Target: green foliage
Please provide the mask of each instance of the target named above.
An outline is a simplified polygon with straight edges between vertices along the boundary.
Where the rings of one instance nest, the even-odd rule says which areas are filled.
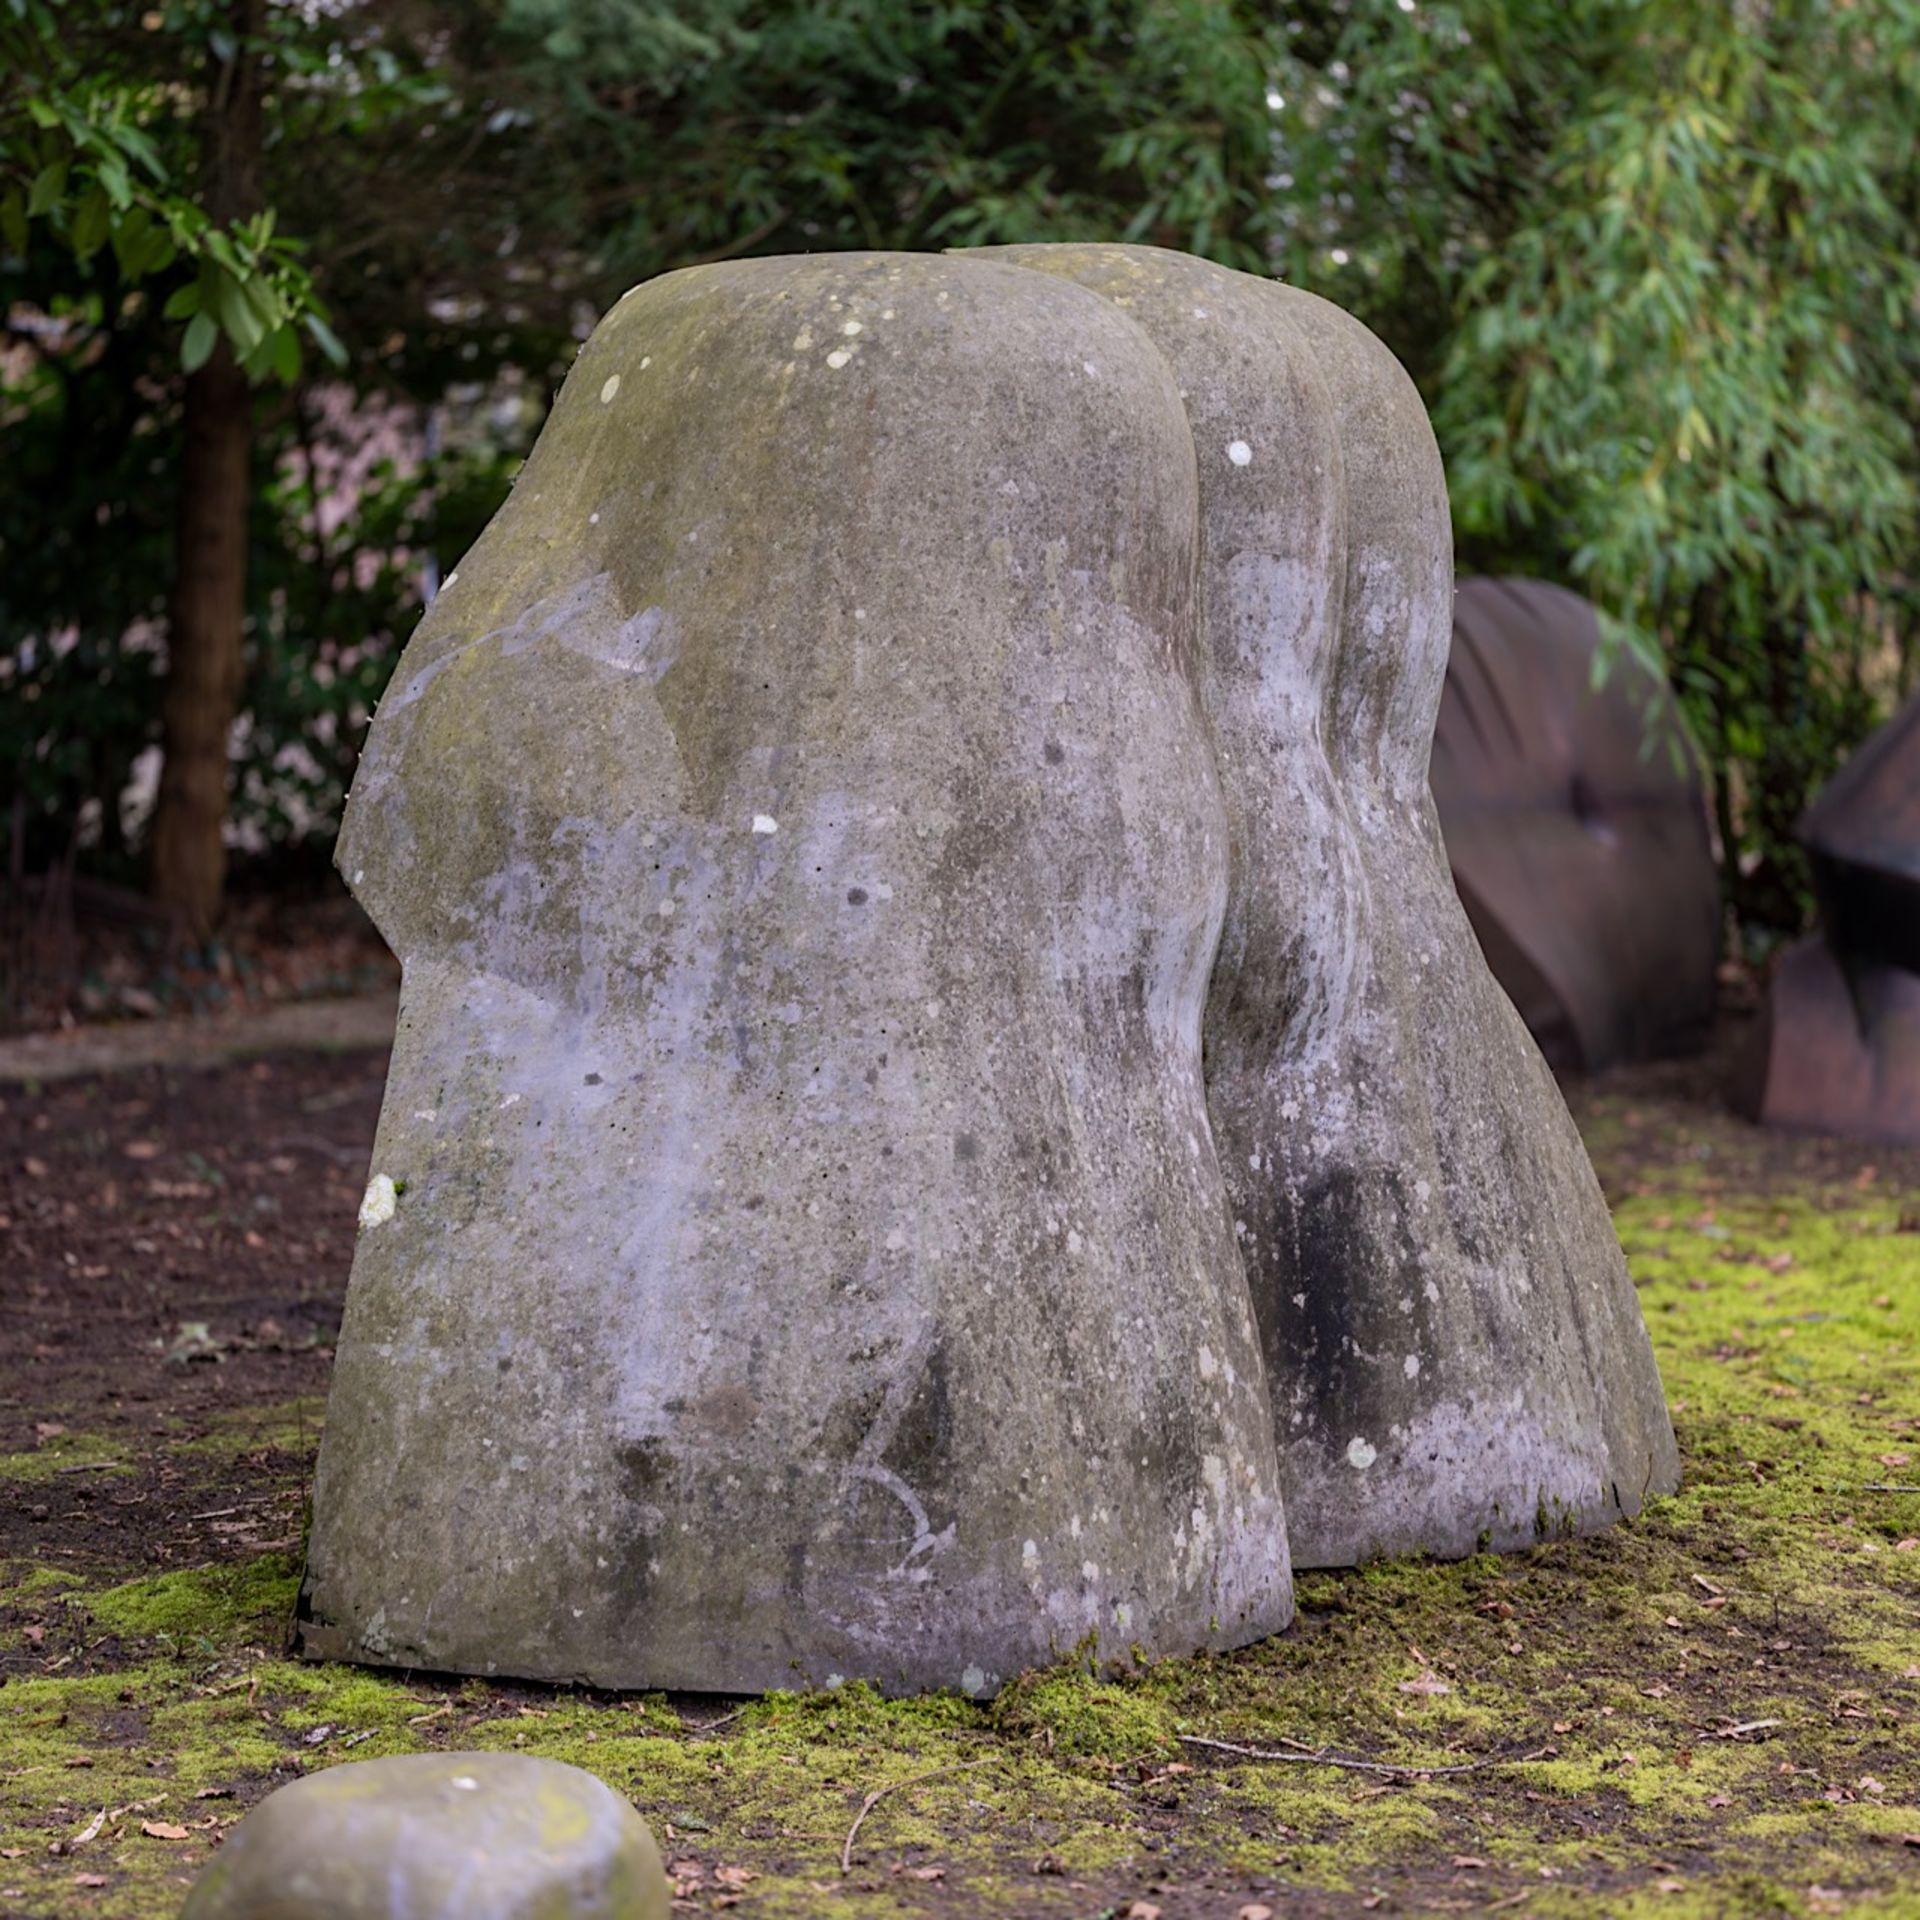
[[[164,303],[165,318],[179,325],[180,364],[189,372],[204,364],[223,335],[252,378],[290,381],[300,374],[302,332],[336,362],[345,359],[296,242],[277,232],[273,208],[226,221],[209,212],[192,189],[194,121],[180,110],[178,75],[183,62],[208,63],[216,87],[229,82],[239,58],[260,51],[235,43],[226,7],[204,0],[159,11],[100,4],[51,5],[45,0],[9,0],[0,17],[0,234],[15,253],[27,252],[31,226],[42,222],[83,268],[106,248],[122,285],[177,281]],[[299,16],[277,8],[267,18],[277,24]],[[274,36],[276,52],[288,46],[284,26]]]
[[[1283,135],[1289,271],[1355,308],[1405,354],[1426,391],[1447,461],[1463,557],[1486,566],[1540,570],[1578,583],[1650,649],[1662,648],[1718,780],[1721,825],[1731,849],[1761,863],[1738,896],[1753,917],[1791,926],[1806,906],[1790,829],[1807,797],[1876,717],[1869,662],[1893,641],[1915,652],[1916,457],[1912,397],[1920,369],[1920,266],[1911,243],[1920,200],[1920,7],[1907,0],[1698,5],[1696,0],[1423,0],[1417,7],[1355,7],[1335,32],[1296,52]]]
[[[761,253],[1105,237],[1167,244],[1315,287],[1370,322],[1420,381],[1447,457],[1463,565],[1565,579],[1596,599],[1625,643],[1666,661],[1710,766],[1739,909],[1754,927],[1792,928],[1809,907],[1791,827],[1804,801],[1920,669],[1914,392],[1920,384],[1920,0],[1305,0],[1280,11],[1237,0],[1062,0],[1043,6],[889,0],[433,0],[311,8],[236,0],[0,0],[0,312],[41,316],[25,353],[0,354],[0,408],[35,480],[0,505],[0,676],[33,691],[0,739],[6,778],[27,783],[33,859],[60,847],[78,807],[103,820],[116,778],[152,738],[153,634],[162,631],[179,374],[227,341],[261,383],[301,389],[293,412],[260,407],[248,699],[235,800],[270,844],[325,830],[373,696],[416,607],[424,550],[449,563],[502,489],[520,431],[378,481],[324,538],[288,456],[325,366],[302,346],[336,346],[355,389],[433,407],[514,367],[544,387],[589,321],[635,279],[693,262]],[[257,82],[263,157],[253,205],[218,218],[200,188],[204,105],[244,72]],[[103,823],[97,858],[126,857]]]
[[[641,0],[503,0],[501,20],[537,143],[555,155],[556,217],[585,224],[609,266],[630,279],[698,259],[743,253],[1118,238],[1179,246],[1258,272],[1266,262],[1270,120],[1264,97],[1274,35],[1266,8],[1217,0],[1073,0],[1029,9],[969,0],[927,8],[882,0],[768,6],[717,0],[667,7]]]
[[[256,493],[250,510],[248,678],[233,790],[241,840],[279,848],[330,835],[366,719],[418,608],[422,546],[471,538],[506,491],[506,456],[496,446],[461,447],[432,474],[377,472],[355,502],[354,524],[322,538],[302,443],[317,406],[305,382],[341,359],[313,269],[359,244],[364,191],[330,207],[308,176],[332,168],[336,189],[356,181],[350,158],[417,134],[444,98],[424,55],[361,8],[258,8],[252,37],[236,40],[231,24],[251,11],[215,0],[184,0],[145,9],[99,0],[0,0],[0,424],[7,437],[10,484],[0,490],[0,788],[16,853],[30,871],[83,856],[91,871],[121,881],[138,874],[120,805],[140,758],[156,745],[174,554],[182,381],[223,339],[257,382],[297,390],[255,410]],[[206,203],[206,99],[235,84],[240,61],[250,62],[263,120],[259,210],[221,222]],[[287,240],[276,203],[291,203],[306,222],[306,248]],[[350,296],[360,342],[379,324]],[[90,207],[109,210],[104,240]]]

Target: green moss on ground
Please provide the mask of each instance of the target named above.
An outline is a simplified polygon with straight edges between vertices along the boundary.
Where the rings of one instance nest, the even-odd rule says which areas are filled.
[[[124,1445],[95,1434],[62,1432],[48,1437],[32,1450],[0,1454],[0,1482],[27,1483],[50,1482],[67,1475],[85,1473],[90,1478],[110,1478],[134,1472],[133,1464],[124,1457]]]
[[[0,1571],[0,1640],[16,1671],[0,1695],[0,1850],[0,1911],[159,1920],[237,1811],[310,1766],[452,1745],[513,1748],[582,1764],[634,1797],[674,1861],[686,1910],[859,1919],[910,1910],[1077,1915],[1155,1904],[1172,1920],[1264,1904],[1287,1916],[1481,1911],[1554,1916],[1920,1915],[1920,1494],[1872,1490],[1920,1483],[1920,1246],[1911,1194],[1743,1177],[1688,1147],[1646,1169],[1644,1124],[1616,1211],[1676,1413],[1688,1481],[1631,1525],[1522,1554],[1302,1576],[1296,1629],[1244,1653],[1159,1663],[1119,1679],[1068,1666],[1022,1679],[986,1708],[952,1696],[892,1703],[861,1687],[748,1703],[673,1703],[298,1665],[283,1656],[298,1561],[280,1552],[228,1567],[135,1574],[108,1559],[73,1571],[23,1560]],[[1621,1115],[1593,1113],[1603,1173],[1628,1144]],[[1436,1769],[1415,1777],[1332,1768],[1329,1756]],[[311,1419],[305,1407],[234,1429],[282,1433]],[[1191,1743],[1191,1735],[1292,1757],[1264,1762]],[[47,1852],[104,1813],[100,1835],[69,1856]],[[185,1841],[143,1834],[142,1821],[189,1828]],[[847,1832],[874,1793],[843,1876]]]

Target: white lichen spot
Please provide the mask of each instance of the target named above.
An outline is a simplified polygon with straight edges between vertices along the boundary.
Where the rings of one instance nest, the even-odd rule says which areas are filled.
[[[1299,1117],[1300,1109],[1298,1102],[1291,1097],[1282,1103],[1281,1113],[1284,1120],[1293,1121]]]
[[[358,1219],[361,1229],[371,1230],[392,1220],[396,1209],[397,1193],[395,1182],[389,1175],[382,1173],[373,1176],[369,1182],[359,1209]]]
[[[774,817],[764,814],[756,814],[753,819],[751,831],[756,835],[772,835],[778,832],[778,823]]]
[[[885,1244],[888,1251],[893,1252],[903,1251],[907,1245],[907,1238],[903,1230],[896,1228],[887,1233]]]
[[[803,328],[795,337],[792,343],[792,349],[796,352],[804,352],[810,350],[814,344],[814,339],[809,329]]]
[[[1096,364],[1086,360],[1083,364],[1083,372],[1090,377],[1098,377],[1098,369]]]
[[[855,608],[853,615],[854,620],[858,623],[863,623],[868,619],[867,611],[863,608]]]
[[[1252,450],[1249,444],[1243,440],[1236,439],[1228,444],[1227,455],[1234,466],[1244,467],[1251,463]]]
[[[455,1789],[465,1791],[477,1790],[479,1786],[478,1780],[472,1776],[460,1775],[453,1778],[449,1784]]]
[[[1082,1524],[1078,1515],[1070,1516],[1069,1527],[1070,1537],[1077,1539],[1081,1536]]]
[[[661,901],[656,909],[657,915],[664,920],[672,917],[676,908],[676,904],[672,898],[666,898]]]
[[[611,404],[617,395],[621,382],[621,375],[613,374],[604,382],[600,390],[600,399],[603,404]]]
[[[1297,1310],[1305,1311],[1307,1296],[1305,1292],[1297,1292],[1292,1297],[1292,1303]]]
[[[1408,1380],[1418,1379],[1421,1369],[1421,1362],[1417,1355],[1410,1354],[1405,1357],[1403,1364],[1403,1372]]]
[[[843,323],[840,330],[843,336],[850,337],[858,336],[863,330],[863,325],[858,319],[851,319]]]
[[[1083,1577],[1089,1584],[1098,1580],[1100,1571],[1098,1564],[1090,1561],[1083,1562],[1081,1571]]]
[[[1377,1450],[1364,1438],[1356,1437],[1349,1444],[1346,1454],[1349,1464],[1359,1470],[1365,1470],[1373,1464],[1377,1457]]]
[[[1418,1179],[1414,1184],[1415,1199],[1424,1206],[1431,1198],[1432,1189],[1430,1183],[1424,1179]]]
[[[598,524],[601,516],[598,512],[590,513],[588,523],[590,526]]]
[[[970,1697],[983,1694],[987,1690],[988,1681],[986,1673],[978,1665],[969,1665],[963,1672],[961,1679],[961,1690]]]
[[[643,371],[647,370],[651,364],[651,356],[643,356],[639,363],[639,369]]]
[[[1067,1248],[1070,1255],[1077,1255],[1082,1252],[1084,1244],[1082,1237],[1077,1230],[1069,1230],[1067,1237]]]
[[[1428,1301],[1433,1304],[1437,1304],[1440,1299],[1439,1289],[1433,1280],[1429,1279],[1424,1283],[1423,1291]]]
[[[835,349],[826,356],[826,365],[830,368],[836,369],[843,368],[850,360],[852,356],[846,349]]]
[[[1030,1574],[1037,1570],[1039,1563],[1039,1552],[1036,1540],[1029,1539],[1024,1543],[1022,1551],[1022,1564],[1025,1571]]]
[[[1200,1375],[1203,1380],[1210,1381],[1214,1378],[1218,1370],[1218,1360],[1207,1345],[1202,1344],[1198,1351],[1197,1359]]]

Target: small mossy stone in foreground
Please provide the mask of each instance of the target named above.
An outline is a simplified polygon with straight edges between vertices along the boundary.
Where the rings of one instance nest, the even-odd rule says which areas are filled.
[[[189,1894],[180,1920],[517,1920],[665,1920],[670,1897],[654,1840],[635,1809],[593,1775],[558,1762],[513,1754],[474,1752],[404,1756],[336,1766],[280,1789],[246,1817]]]

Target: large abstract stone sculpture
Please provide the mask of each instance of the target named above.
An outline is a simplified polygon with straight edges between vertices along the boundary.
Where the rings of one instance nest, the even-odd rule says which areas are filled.
[[[1264,1339],[1295,1564],[1320,1567],[1413,1550],[1454,1555],[1605,1523],[1678,1483],[1672,1429],[1636,1298],[1582,1143],[1534,1044],[1486,968],[1453,887],[1428,786],[1428,758],[1448,652],[1452,569],[1445,477],[1420,398],[1399,364],[1364,327],[1318,297],[1161,249],[1051,246],[993,253],[1094,287],[1144,329],[1175,369],[1199,458],[1203,695],[1214,732],[1236,856],[1205,1027],[1212,1121]]]
[[[341,864],[405,963],[402,1014],[320,1463],[302,1640],[311,1654],[618,1684],[745,1690],[847,1677],[981,1692],[1084,1637],[1158,1653],[1246,1642],[1290,1615],[1286,1491],[1307,1563],[1518,1541],[1629,1511],[1675,1478],[1671,1434],[1618,1245],[1555,1086],[1481,961],[1448,881],[1425,774],[1447,631],[1448,532],[1439,465],[1417,396],[1382,348],[1337,309],[1269,283],[1149,249],[1051,249],[749,262],[668,275],[627,297],[587,344],[511,500],[423,622],[379,714],[342,834]]]
[[[1138,328],[1090,292],[1001,263],[888,256],[738,264],[668,276],[629,295],[588,342],[510,501],[431,610],[384,699],[343,830],[340,862],[405,965],[402,1012],[319,1468],[304,1645],[409,1666],[738,1691],[850,1677],[982,1692],[1087,1636],[1164,1651],[1245,1642],[1288,1621],[1289,1564],[1255,1329],[1205,1114],[1200,1019],[1226,889],[1227,821],[1193,690],[1194,451],[1170,371]]]
[[[1595,606],[1562,587],[1537,580],[1470,578],[1456,585],[1450,657],[1434,738],[1431,783],[1456,887],[1491,969],[1552,1066],[1580,1071],[1697,1050],[1712,1025],[1723,927],[1703,773],[1667,681],[1623,648],[1596,681],[1604,643]]]
[[[1920,697],[1916,697],[1865,742],[1809,807],[1797,830],[1812,867],[1823,929],[1783,953],[1774,971],[1739,1094],[1741,1105],[1766,1124],[1904,1144],[1920,1144]]]

